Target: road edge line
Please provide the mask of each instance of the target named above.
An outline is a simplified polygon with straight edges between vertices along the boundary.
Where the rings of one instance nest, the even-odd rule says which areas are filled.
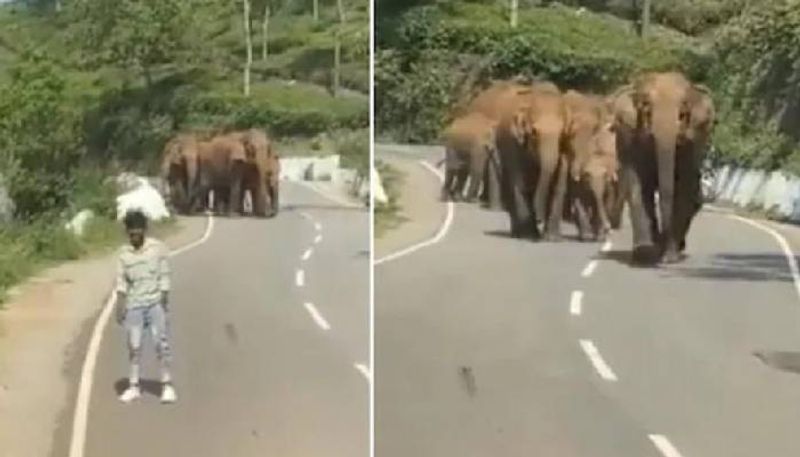
[[[446,215],[437,232],[433,237],[390,254],[378,259],[373,262],[373,267],[396,259],[405,256],[425,247],[438,243],[445,237],[448,232],[454,218],[455,206],[452,201],[448,201],[446,207]],[[437,177],[440,182],[444,182],[444,178],[438,170],[426,161],[420,160],[418,163]]]
[[[84,453],[88,420],[89,405],[92,389],[95,369],[104,330],[108,323],[116,298],[113,287],[109,297],[106,301],[93,329],[86,355],[82,366],[78,389],[78,394],[73,415],[72,430],[70,441],[69,457],[83,457]],[[214,217],[210,214],[207,219],[206,230],[201,238],[187,245],[170,252],[168,256],[173,257],[205,243],[211,236],[214,224]]]
[[[649,434],[648,437],[659,451],[666,457],[682,457],[682,455],[668,439],[666,436],[657,434]]]
[[[725,217],[742,222],[769,234],[775,239],[782,250],[790,269],[796,294],[800,301],[800,270],[794,253],[789,243],[783,235],[772,227],[757,221],[734,214],[725,214]]]

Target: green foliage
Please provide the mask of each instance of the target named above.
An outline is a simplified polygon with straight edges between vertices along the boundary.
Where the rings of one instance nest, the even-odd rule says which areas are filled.
[[[339,131],[332,133],[335,140],[335,152],[341,156],[343,167],[356,169],[362,176],[368,176],[370,163],[370,138],[368,129],[361,129],[350,131]]]
[[[78,165],[83,153],[78,126],[79,114],[66,97],[66,83],[52,64],[39,55],[32,55],[12,69],[10,83],[0,87],[0,166],[8,176],[10,195],[16,203],[18,216],[28,218],[62,208],[66,205],[72,180],[72,173]]]

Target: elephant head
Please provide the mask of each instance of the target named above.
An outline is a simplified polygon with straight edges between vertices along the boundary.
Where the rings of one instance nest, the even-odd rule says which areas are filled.
[[[180,134],[169,141],[165,146],[162,159],[161,176],[166,186],[167,191],[173,203],[180,211],[188,212],[190,204],[190,197],[197,174],[198,160],[198,144],[195,137],[190,134]]]
[[[683,74],[673,72],[646,74],[634,82],[632,96],[637,115],[637,130],[643,139],[650,142],[655,152],[658,182],[661,242],[664,262],[676,262],[679,258],[677,245],[681,242],[678,225],[686,225],[678,220],[687,219],[685,214],[675,214],[676,200],[681,201],[688,199],[683,195],[676,195],[676,191],[681,193],[690,192],[685,184],[676,190],[676,171],[678,171],[678,151],[685,145],[691,145],[707,134],[713,121],[713,105],[706,89],[693,85]],[[682,173],[693,173],[691,162]]]

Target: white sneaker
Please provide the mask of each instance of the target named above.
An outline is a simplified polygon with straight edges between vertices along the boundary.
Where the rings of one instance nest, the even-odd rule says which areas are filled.
[[[175,390],[171,384],[164,384],[162,389],[161,400],[162,403],[173,403],[177,400],[177,396]]]
[[[130,386],[119,396],[119,400],[125,403],[129,403],[141,397],[141,391],[138,385]]]

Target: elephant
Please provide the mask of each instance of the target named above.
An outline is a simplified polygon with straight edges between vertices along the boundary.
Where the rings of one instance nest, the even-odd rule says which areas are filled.
[[[242,181],[241,176],[246,158],[246,149],[236,134],[224,134],[215,137],[209,141],[198,142],[198,171],[195,183],[192,201],[196,202],[199,197],[206,200],[210,191],[214,192],[214,209],[220,213],[229,214],[233,211],[241,214],[242,190]]]
[[[560,238],[560,225],[567,182],[568,168],[567,156],[562,151],[562,141],[565,129],[569,122],[569,114],[562,95],[556,86],[549,83],[536,83],[518,92],[515,100],[509,104],[497,127],[497,149],[500,165],[500,182],[503,205],[510,217],[512,237],[530,236],[535,239],[542,237],[538,226],[539,218],[543,222],[545,239],[556,240]]]
[[[529,85],[514,81],[494,81],[488,88],[481,92],[466,105],[464,113],[480,113],[491,121],[495,127],[495,147],[489,153],[484,172],[484,187],[481,197],[482,205],[487,208],[494,209],[503,209],[504,205],[502,195],[501,186],[498,180],[501,173],[501,166],[497,148],[497,129],[504,116],[513,111],[525,102],[525,96],[533,91],[560,94],[558,87],[553,83],[542,81],[533,83]]]
[[[442,200],[455,200],[461,197],[469,176],[469,187],[465,197],[465,201],[474,201],[478,194],[479,189],[484,180],[488,160],[495,146],[494,129],[494,122],[479,112],[472,112],[453,121],[443,134],[445,145],[445,178],[442,188]]]
[[[681,260],[690,224],[702,205],[700,190],[700,168],[716,118],[714,106],[709,89],[689,81],[685,75],[677,72],[646,73],[615,93],[613,101],[617,126],[618,149],[622,173],[622,185],[627,196],[633,233],[633,262],[654,263],[674,263]],[[656,212],[655,193],[658,193],[658,212]]]
[[[197,177],[198,141],[194,134],[181,133],[177,135],[167,142],[162,153],[161,176],[171,204],[179,213],[186,214],[190,213],[192,208],[191,200],[192,188]]]
[[[234,164],[232,180],[238,183],[242,191],[242,198],[245,192],[249,192],[253,202],[253,211],[255,215],[263,217],[274,217],[279,211],[279,188],[280,162],[272,144],[265,133],[256,129],[245,130],[231,134],[244,146],[245,158],[244,162]],[[235,210],[240,213],[243,211],[243,198],[236,201]]]
[[[574,208],[580,239],[584,241],[589,225],[588,213],[592,213],[591,223],[595,239],[605,240],[610,232],[612,225],[609,215],[617,198],[618,166],[615,129],[611,109],[604,98],[597,96],[584,94],[571,90],[565,93],[564,99],[569,115],[569,123],[565,129],[564,142],[570,170],[567,212]]]

